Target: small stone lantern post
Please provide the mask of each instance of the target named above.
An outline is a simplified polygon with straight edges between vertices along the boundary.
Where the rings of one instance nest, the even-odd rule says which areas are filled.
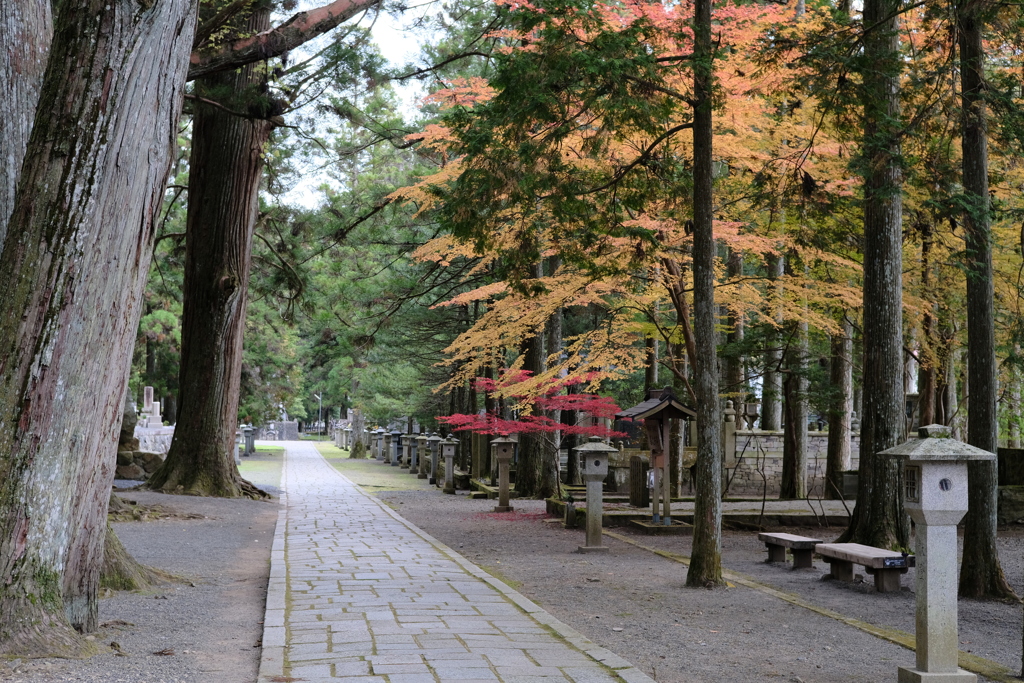
[[[342,438],[342,448],[348,450],[351,448],[351,439],[352,429],[349,425],[342,430],[343,433]]]
[[[398,429],[391,431],[391,451],[389,454],[390,465],[394,466],[398,466],[401,457],[402,441],[402,434]]]
[[[916,524],[916,668],[899,667],[898,678],[899,683],[915,683],[933,681],[937,683],[974,683],[978,676],[958,668],[957,579],[957,525],[968,510],[968,460],[995,460],[992,453],[949,438],[949,428],[941,425],[929,425],[918,429],[918,438],[882,452],[878,455],[899,457],[905,461],[905,509]]]
[[[455,495],[454,468],[454,460],[459,442],[450,436],[441,443],[443,455],[445,459],[445,475],[443,493]]]
[[[602,442],[600,437],[591,437],[587,444],[574,449],[579,455],[583,479],[586,483],[587,522],[586,527],[586,546],[578,546],[578,553],[607,551],[608,547],[602,545],[603,491],[603,483],[608,474],[609,454],[619,449]]]
[[[384,449],[384,437],[388,430],[379,427],[376,431],[377,436],[376,447],[374,454],[374,458],[379,461],[383,460],[386,452]]]
[[[392,441],[393,437],[392,432],[385,430],[383,436],[383,444],[381,452],[381,457],[377,459],[386,463],[391,461],[392,447]]]
[[[407,463],[408,467],[409,467],[408,472],[413,475],[417,474],[419,466],[419,434],[413,433],[410,438],[411,451],[410,452],[410,459]]]
[[[494,512],[510,512],[515,509],[509,504],[509,492],[510,488],[509,475],[510,464],[513,457],[515,442],[506,436],[502,436],[491,441],[492,452],[498,464],[499,474],[499,504],[494,508]]]
[[[429,475],[430,454],[428,444],[428,437],[424,431],[417,439],[418,465],[417,479],[428,479]]]
[[[412,443],[414,436],[412,433],[404,433],[401,437],[402,454],[400,457],[399,467],[407,467],[412,457]]]
[[[429,444],[430,454],[430,466],[428,483],[432,485],[437,485],[437,478],[439,454],[439,449],[440,445],[443,440],[436,433],[432,433],[427,440]]]
[[[255,454],[254,435],[254,431],[252,425],[246,425],[243,429],[245,444],[244,456],[251,456]]]
[[[243,440],[243,435],[241,430],[236,430],[235,436],[234,449],[234,460],[236,465],[241,464],[240,454],[240,450],[242,446]]]

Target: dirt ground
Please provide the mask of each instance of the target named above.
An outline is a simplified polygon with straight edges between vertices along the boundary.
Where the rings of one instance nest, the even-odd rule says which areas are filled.
[[[138,592],[116,592],[102,596],[99,607],[100,630],[93,635],[102,653],[85,660],[47,659],[0,661],[0,680],[39,683],[75,681],[114,683],[252,683],[257,677],[269,568],[270,549],[278,516],[277,502],[210,499],[135,491],[119,491],[118,495],[141,506],[160,506],[162,514],[154,520],[114,523],[115,530],[125,546],[141,563],[177,574],[183,581]],[[281,450],[246,459],[242,474],[273,492],[280,483]]]
[[[895,680],[897,666],[913,666],[912,651],[846,622],[859,620],[886,636],[913,633],[913,571],[903,578],[903,592],[877,595],[869,583],[849,585],[822,579],[828,568],[818,560],[814,569],[800,570],[765,563],[766,553],[753,532],[725,532],[722,564],[734,579],[729,587],[712,590],[684,588],[686,565],[651,552],[655,549],[688,556],[689,537],[635,535],[617,528],[605,537],[609,553],[583,555],[573,551],[583,543],[583,531],[565,529],[546,515],[540,501],[514,501],[515,513],[494,514],[494,501],[470,499],[464,492],[448,497],[422,480],[373,461],[352,461],[329,447],[325,453],[339,470],[435,538],[502,579],[580,632],[665,683],[785,681],[830,682]],[[277,512],[275,502],[229,501],[130,492],[123,497],[203,518],[117,523],[117,533],[140,561],[185,576],[187,582],[138,593],[120,593],[101,599],[101,621],[107,625],[95,636],[105,653],[84,661],[43,660],[0,662],[0,680],[45,683],[72,681],[150,683],[249,683],[256,680],[270,548]],[[960,604],[961,649],[994,662],[992,680],[1015,680],[1021,664],[1021,606],[963,600]],[[1024,530],[1020,527],[1001,528],[1001,558],[1011,584],[1024,594]],[[280,455],[276,452],[246,464],[248,477],[276,491]],[[821,538],[831,541],[839,529],[821,529]]]

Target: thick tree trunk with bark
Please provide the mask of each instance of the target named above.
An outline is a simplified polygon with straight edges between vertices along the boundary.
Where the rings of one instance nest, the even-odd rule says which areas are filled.
[[[4,115],[0,117],[0,146],[3,152],[0,156],[0,249],[3,244],[9,218],[14,205],[18,179],[31,132],[53,32],[51,3],[34,0],[10,0],[0,3],[0,45],[4,46],[5,58],[0,61],[0,102],[4,102]]]
[[[259,497],[266,495],[240,477],[233,456],[240,385],[243,338],[251,260],[251,248],[258,207],[258,191],[263,169],[263,152],[273,124],[261,118],[248,118],[231,112],[263,114],[256,90],[266,77],[263,65],[250,64],[234,72],[209,76],[196,81],[196,94],[203,99],[220,102],[224,108],[201,102],[195,104],[189,184],[178,418],[166,461],[150,478],[149,486],[156,490],[217,497]],[[256,34],[270,28],[269,8],[253,10],[245,29]]]
[[[721,554],[721,410],[718,393],[718,371],[716,341],[716,312],[714,290],[715,243],[713,228],[712,124],[713,50],[711,35],[711,0],[696,0],[694,7],[694,114],[693,122],[694,188],[693,272],[694,280],[694,381],[697,398],[697,475],[691,562],[685,584],[692,587],[718,586],[722,583]]]
[[[0,259],[0,294],[9,314],[0,319],[0,542],[0,654],[76,656],[92,649],[73,632],[95,629],[107,506],[128,371],[150,259],[155,215],[161,204],[175,136],[194,24],[195,4],[190,0],[165,0],[146,8],[134,0],[68,0],[60,4],[37,111],[8,228]]]
[[[998,445],[997,374],[995,347],[993,289],[987,147],[987,120],[985,98],[982,1],[960,2],[957,14],[962,90],[962,153],[964,194],[968,208],[964,214],[966,241],[968,356],[968,443],[995,454]],[[964,521],[964,555],[972,560],[961,564],[959,594],[966,597],[1017,598],[1002,572],[996,545],[997,525],[997,466],[995,461],[973,461],[969,463],[968,512]]]
[[[783,353],[780,344],[780,334],[778,329],[772,329],[766,336],[768,347],[764,355],[765,367],[762,400],[761,429],[768,431],[779,431],[782,427],[782,385],[781,362]],[[772,287],[776,289],[780,286],[777,281],[784,273],[785,261],[782,255],[768,255],[767,274],[770,280],[774,281]]]
[[[919,425],[936,424],[936,375],[937,371],[936,338],[936,318],[934,314],[934,305],[923,315],[922,326],[923,337],[921,353],[922,361],[919,365],[918,380],[919,399],[918,403]],[[928,300],[931,296],[931,251],[933,244],[933,227],[929,222],[921,227],[922,236],[921,259],[921,277],[922,295]]]
[[[830,383],[835,394],[828,416],[829,427],[827,448],[824,499],[843,499],[842,472],[849,469],[851,460],[851,416],[853,400],[852,361],[853,346],[852,341],[853,328],[850,320],[844,314],[842,322],[842,333],[831,337],[831,345]]]
[[[519,435],[515,490],[523,497],[544,497],[551,494],[551,491],[543,491],[541,485],[541,473],[547,449],[543,435],[524,432]],[[544,371],[544,330],[542,326],[526,343],[523,350],[524,358],[523,369],[535,376]],[[539,264],[534,267],[533,277],[540,277],[541,273]]]
[[[898,0],[866,0],[863,9],[863,26],[870,27],[865,36],[862,103],[864,123],[863,159],[864,185],[864,324],[863,399],[858,496],[851,524],[842,539],[884,548],[907,547],[909,543],[909,521],[903,509],[903,472],[898,460],[875,455],[905,440],[903,373],[902,292],[902,176],[900,165],[902,124],[900,120],[899,77],[903,65],[899,48],[898,19],[900,7]]]

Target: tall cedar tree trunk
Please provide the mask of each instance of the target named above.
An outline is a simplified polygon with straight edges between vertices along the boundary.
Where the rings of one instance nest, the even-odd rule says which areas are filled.
[[[831,337],[830,384],[835,394],[831,403],[828,418],[828,434],[825,478],[824,485],[824,499],[843,499],[842,472],[849,469],[851,460],[851,415],[853,400],[852,357],[853,346],[852,341],[853,328],[849,319],[844,314],[841,321],[842,333]]]
[[[858,496],[851,523],[841,539],[884,548],[906,548],[909,543],[909,520],[903,510],[903,471],[897,459],[878,457],[877,453],[901,443],[905,438],[903,375],[902,292],[902,176],[901,172],[899,78],[903,62],[899,50],[898,19],[901,3],[897,0],[865,0],[863,11],[865,33],[862,101],[864,128],[861,163],[864,175],[864,248],[863,399]]]
[[[151,255],[155,215],[161,205],[176,132],[195,20],[193,0],[164,0],[146,9],[135,0],[64,0],[55,16],[53,40],[8,229],[0,260],[0,297],[7,313],[0,321],[0,540],[0,654],[76,656],[93,648],[74,632],[95,630],[106,515],[128,372]]]
[[[997,373],[995,350],[992,257],[990,239],[987,133],[984,74],[983,21],[981,12],[986,3],[975,1],[958,3],[957,13],[962,89],[962,153],[964,194],[968,209],[964,213],[966,242],[968,354],[968,443],[995,454],[998,446]],[[997,527],[997,465],[994,460],[969,462],[968,512],[964,524],[964,556],[972,559],[961,566],[959,594],[966,597],[1017,598],[1007,582],[1000,564],[996,545]]]
[[[566,445],[561,439],[557,438],[560,434],[552,434],[556,445],[548,450],[542,466],[540,486],[540,495],[544,498],[561,495],[560,450]],[[559,308],[552,315],[548,322],[547,329],[547,355],[552,356],[559,356],[563,348],[563,309]],[[555,422],[562,422],[563,411],[556,409],[547,412],[547,417]],[[550,274],[554,276],[558,266],[556,258],[549,262]]]
[[[189,180],[181,355],[179,375],[179,409],[173,439],[165,462],[151,477],[149,485],[152,489],[196,495],[229,497],[266,495],[241,477],[233,460],[252,243],[258,208],[258,191],[263,169],[263,153],[273,125],[267,120],[234,115],[232,111],[266,114],[266,103],[260,101],[257,90],[266,77],[264,64],[249,64],[235,71],[198,78],[195,87],[197,96],[222,103],[224,108],[196,101],[195,106]],[[261,1],[251,12],[243,31],[257,34],[270,28],[270,7]]]
[[[543,435],[523,432],[519,436],[515,489],[521,497],[545,497],[553,492],[542,490],[540,470],[543,466],[546,448]],[[536,376],[544,371],[544,327],[540,327],[530,339],[526,341],[523,349],[524,359],[523,369]],[[539,279],[542,275],[541,264],[537,263],[532,268],[531,277]]]
[[[928,425],[936,423],[936,374],[937,370],[936,357],[936,318],[934,314],[934,303],[925,312],[922,322],[922,356],[923,362],[919,365],[918,380],[919,399],[918,403],[919,425]],[[921,278],[922,296],[929,301],[933,293],[931,289],[931,249],[933,245],[933,225],[926,221],[921,227],[922,242],[921,249]]]
[[[724,380],[725,384],[723,394],[733,400],[734,408],[740,413],[746,400],[746,383],[745,360],[738,348],[742,344],[745,334],[743,315],[735,315],[732,311],[726,310],[728,331],[726,337],[726,342],[729,348],[728,358],[722,358]],[[743,273],[743,261],[741,253],[735,250],[729,250],[727,258],[727,272],[730,277],[741,277]]]
[[[782,356],[780,328],[770,328],[766,336],[767,348],[764,355],[765,368],[762,398],[761,429],[768,431],[779,431],[782,427],[782,374],[780,373]],[[785,261],[783,255],[768,255],[767,274],[776,297],[780,297],[778,280],[784,273]]]
[[[4,116],[0,117],[0,221],[0,249],[3,245],[11,210],[14,205],[17,183],[28,143],[41,88],[53,31],[51,3],[34,0],[10,0],[0,3],[0,45],[4,46],[6,57],[0,61],[0,102],[4,102]]]
[[[718,375],[715,326],[716,314],[714,291],[715,242],[713,228],[712,129],[713,48],[711,36],[711,0],[694,0],[694,112],[693,125],[694,185],[693,206],[694,346],[694,380],[697,397],[697,475],[691,562],[686,579],[686,586],[697,587],[715,586],[722,583],[721,554],[721,410],[718,393]]]

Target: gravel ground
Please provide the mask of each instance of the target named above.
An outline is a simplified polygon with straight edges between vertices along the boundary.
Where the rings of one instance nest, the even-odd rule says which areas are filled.
[[[684,588],[686,566],[607,536],[608,554],[575,554],[584,532],[565,529],[546,517],[542,501],[514,501],[515,513],[494,514],[492,501],[444,495],[423,481],[372,461],[328,457],[337,468],[427,532],[508,583],[565,622],[664,683],[792,681],[820,682],[895,680],[897,666],[913,666],[913,652],[831,618],[741,585],[712,590]],[[0,662],[0,680],[39,683],[70,681],[153,683],[255,682],[270,548],[278,508],[272,503],[215,500],[132,492],[126,498],[206,517],[117,524],[117,533],[140,561],[186,576],[190,582],[139,593],[119,593],[101,600],[101,621],[109,624],[95,636],[101,645],[117,642],[124,657],[113,650],[84,661],[46,660]],[[767,555],[753,532],[725,532],[722,563],[728,569],[831,610],[887,628],[913,632],[913,569],[904,579],[900,594],[874,594],[871,583],[850,585],[821,580],[828,568],[818,560],[814,569],[796,570],[763,562]],[[961,648],[1020,671],[1021,606],[963,600],[960,604]],[[1001,557],[1010,582],[1024,594],[1024,530],[1020,527],[1001,528]],[[629,535],[643,545],[689,555],[689,537]],[[265,456],[246,474],[265,486],[275,486],[275,456]],[[821,538],[831,540],[839,531],[822,529]],[[176,652],[166,656],[150,654],[166,649]],[[806,527],[794,532],[810,535]]]

